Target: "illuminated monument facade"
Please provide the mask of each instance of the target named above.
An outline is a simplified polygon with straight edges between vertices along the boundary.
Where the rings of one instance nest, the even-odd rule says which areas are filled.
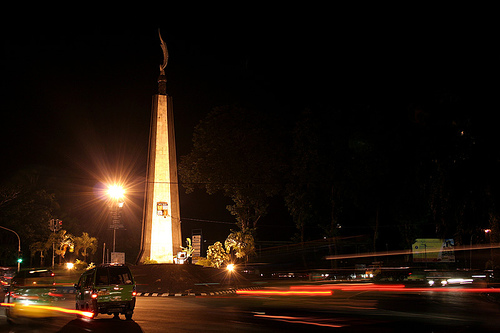
[[[158,94],[153,96],[152,111],[150,129],[148,161],[146,179],[144,209],[143,214],[141,248],[139,262],[143,262],[148,258],[159,263],[173,263],[173,257],[179,251],[182,244],[181,237],[180,214],[175,139],[172,99],[166,92],[166,83],[165,70],[168,60],[168,53],[167,48],[160,34],[160,39],[164,57],[160,70]]]

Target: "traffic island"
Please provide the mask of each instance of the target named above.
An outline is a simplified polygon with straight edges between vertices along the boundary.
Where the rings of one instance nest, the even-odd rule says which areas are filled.
[[[168,264],[148,264],[144,265],[130,266],[133,275],[137,286],[137,292],[142,296],[193,296],[216,295],[219,293],[230,293],[237,289],[250,287],[252,283],[243,276],[236,272],[230,272],[225,269],[219,269],[187,264],[182,265]]]

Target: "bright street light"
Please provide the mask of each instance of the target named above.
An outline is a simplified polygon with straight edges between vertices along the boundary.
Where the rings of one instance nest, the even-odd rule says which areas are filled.
[[[121,186],[117,185],[112,185],[108,187],[108,194],[112,199],[116,199],[117,200],[123,198],[125,193],[125,189]]]
[[[228,279],[229,283],[230,286],[231,284],[231,279],[233,274],[234,274],[236,267],[235,265],[231,263],[226,266]]]

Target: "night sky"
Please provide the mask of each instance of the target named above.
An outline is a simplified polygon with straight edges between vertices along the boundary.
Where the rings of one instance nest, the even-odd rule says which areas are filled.
[[[85,228],[103,239],[111,234],[99,219],[103,203],[98,204],[103,182],[116,179],[116,173],[131,187],[129,192],[130,210],[124,216],[128,234],[140,233],[140,227],[151,103],[157,88],[158,66],[163,60],[156,29],[160,27],[171,56],[166,69],[167,93],[173,97],[178,157],[189,153],[194,126],[215,106],[230,104],[270,106],[285,122],[293,122],[296,114],[305,108],[320,105],[366,104],[384,106],[387,113],[396,118],[407,116],[399,113],[413,102],[421,101],[437,93],[452,92],[462,97],[472,116],[479,118],[489,131],[490,117],[498,103],[490,104],[490,99],[497,94],[493,85],[497,79],[494,42],[488,20],[481,20],[466,11],[455,12],[450,9],[421,13],[394,7],[394,14],[381,15],[369,10],[365,13],[337,8],[328,13],[322,8],[297,8],[269,11],[256,8],[245,13],[232,9],[227,14],[199,15],[168,13],[157,24],[63,23],[51,22],[13,25],[2,29],[2,87],[0,133],[1,179],[6,179],[17,170],[34,166],[42,166],[60,178],[61,201],[71,206],[72,214],[81,216]],[[196,222],[191,219],[227,222],[235,221],[224,208],[229,202],[220,196],[210,197],[199,194],[181,196],[181,216],[185,233],[195,228],[220,229],[221,235],[233,225]],[[279,206],[272,216],[284,216],[285,209]],[[496,139],[492,131],[486,138]]]

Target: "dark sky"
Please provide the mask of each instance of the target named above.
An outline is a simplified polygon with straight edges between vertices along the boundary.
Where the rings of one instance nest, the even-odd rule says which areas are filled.
[[[296,112],[307,106],[319,104],[366,103],[388,103],[388,110],[437,92],[452,91],[484,104],[495,91],[489,83],[496,80],[492,34],[489,21],[480,19],[465,10],[458,12],[450,9],[416,12],[411,9],[394,8],[389,12],[382,8],[363,12],[337,8],[332,9],[299,7],[269,11],[261,7],[246,11],[233,9],[216,15],[167,12],[157,24],[144,24],[85,22],[61,23],[50,21],[13,25],[2,29],[2,87],[0,132],[1,170],[3,178],[24,167],[42,165],[57,169],[65,183],[66,196],[79,198],[79,191],[86,193],[87,208],[101,182],[114,178],[118,172],[137,192],[134,218],[139,219],[150,117],[151,96],[156,93],[156,81],[162,57],[156,28],[160,27],[170,53],[167,69],[167,93],[173,96],[178,157],[189,153],[193,128],[214,106],[234,103],[275,105],[285,122]],[[215,208],[213,198],[182,196],[182,218],[231,221],[232,217],[225,213],[225,204]]]

